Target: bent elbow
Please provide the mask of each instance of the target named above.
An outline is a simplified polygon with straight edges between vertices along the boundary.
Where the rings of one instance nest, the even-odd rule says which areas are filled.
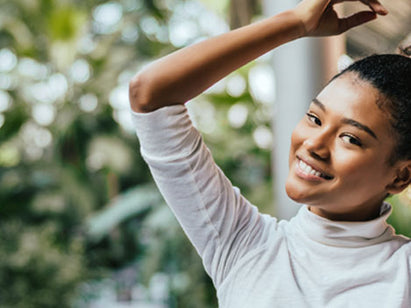
[[[129,98],[131,109],[136,112],[143,113],[150,112],[152,108],[151,103],[149,87],[149,83],[143,73],[139,73],[133,77],[129,84]]]

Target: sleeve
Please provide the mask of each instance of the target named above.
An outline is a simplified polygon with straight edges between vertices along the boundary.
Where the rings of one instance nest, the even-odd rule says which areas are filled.
[[[213,280],[217,288],[242,256],[261,245],[266,237],[263,223],[265,215],[260,215],[256,207],[250,204],[231,183],[215,163],[208,149],[204,143],[199,133],[193,126],[184,105],[177,105],[162,108],[150,113],[132,113],[133,120],[140,143],[140,150],[143,157],[149,166],[154,179],[160,191],[202,259],[207,272]]]

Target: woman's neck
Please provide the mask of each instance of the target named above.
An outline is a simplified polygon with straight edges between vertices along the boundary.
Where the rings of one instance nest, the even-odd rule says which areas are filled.
[[[315,214],[324,218],[334,221],[367,221],[372,220],[380,216],[381,205],[383,201],[383,200],[377,203],[373,206],[365,206],[352,211],[338,212],[333,211],[332,207],[309,206],[309,210]]]

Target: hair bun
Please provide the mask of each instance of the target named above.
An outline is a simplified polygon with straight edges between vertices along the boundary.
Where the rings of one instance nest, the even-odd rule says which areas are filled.
[[[411,34],[399,44],[397,49],[397,53],[411,58]]]

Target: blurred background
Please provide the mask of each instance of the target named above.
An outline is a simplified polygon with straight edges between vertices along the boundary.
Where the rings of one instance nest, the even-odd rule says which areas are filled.
[[[139,153],[139,145],[130,121],[128,102],[128,81],[136,72],[155,59],[197,41],[262,18],[272,13],[271,1],[253,0],[123,0],[113,1],[91,0],[0,0],[0,307],[217,307],[215,292],[197,255],[161,198]],[[273,52],[266,55],[235,72],[188,104],[195,126],[201,131],[217,162],[236,186],[262,211],[276,215],[278,211],[273,176],[277,137],[274,129],[279,108],[277,77]],[[400,41],[411,32],[411,2],[403,0],[391,0],[387,5],[391,15],[349,32],[344,38],[328,42],[321,56],[312,52],[312,61],[324,62],[328,71],[334,71],[355,59],[372,53],[393,52]],[[390,198],[395,207],[390,220],[399,233],[411,236],[411,189]]]

